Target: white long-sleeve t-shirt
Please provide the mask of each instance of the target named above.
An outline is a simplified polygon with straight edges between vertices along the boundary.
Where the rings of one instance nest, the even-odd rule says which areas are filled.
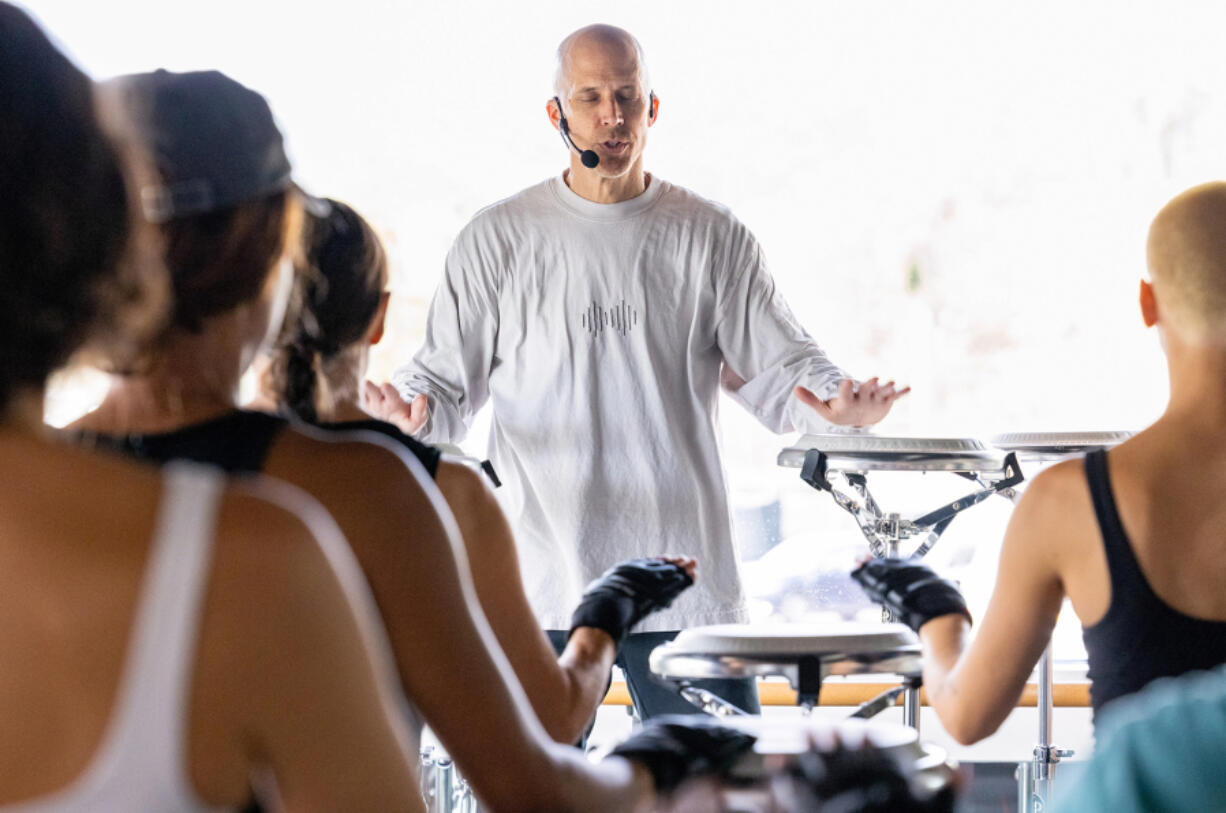
[[[735,550],[725,474],[720,461],[717,409],[720,386],[774,432],[817,431],[826,425],[790,394],[799,383],[828,398],[843,375],[798,323],[775,289],[755,237],[725,207],[655,177],[639,197],[613,204],[596,204],[573,193],[561,177],[555,177],[480,211],[458,236],[446,260],[444,276],[430,309],[424,346],[392,379],[403,396],[428,395],[429,419],[418,436],[428,442],[460,442],[478,409],[491,400],[493,412],[488,454],[503,483],[498,495],[515,531],[527,594],[544,628],[565,630],[585,585],[619,560],[670,553],[694,556],[699,560],[699,583],[635,629],[645,631],[748,620]]]

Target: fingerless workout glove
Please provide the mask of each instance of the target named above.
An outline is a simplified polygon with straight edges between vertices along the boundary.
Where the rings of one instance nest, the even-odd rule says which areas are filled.
[[[616,565],[589,584],[572,617],[571,632],[580,625],[604,630],[619,646],[628,631],[650,613],[669,606],[676,596],[694,583],[684,568],[659,559],[633,559]]]
[[[960,614],[971,620],[965,600],[954,583],[940,577],[928,566],[912,559],[874,558],[859,566],[851,575],[869,597],[885,606],[902,622],[916,631],[925,623],[939,616],[950,614]]]
[[[752,748],[757,737],[744,731],[719,723],[715,718],[699,715],[666,715],[651,719],[636,733],[614,748],[611,753],[640,763],[651,773],[657,793],[669,793],[685,780],[697,776],[724,773],[744,754]]]

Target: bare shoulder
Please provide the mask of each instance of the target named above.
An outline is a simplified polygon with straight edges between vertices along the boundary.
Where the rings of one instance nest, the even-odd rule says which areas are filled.
[[[327,595],[327,591],[317,591],[321,584],[335,581],[338,556],[343,560],[344,540],[332,519],[317,501],[299,488],[268,478],[259,477],[235,483],[224,493],[219,509],[215,549],[215,566],[219,572],[218,584],[226,584],[238,597],[253,594],[252,600],[269,603],[269,609],[312,595]]]
[[[332,498],[337,496],[364,503],[394,500],[427,503],[435,490],[430,477],[417,459],[400,444],[377,432],[360,430],[343,432],[327,431],[305,426],[297,426],[279,437],[269,458],[267,472],[300,485],[322,500],[333,510]]]
[[[233,482],[222,495],[216,527],[213,568],[202,620],[191,712],[193,780],[206,798],[230,805],[246,796],[252,761],[271,761],[273,771],[291,773],[302,769],[302,743],[329,742],[331,736],[345,730],[337,715],[361,707],[372,695],[371,666],[377,664],[390,675],[368,587],[339,529],[319,503],[300,489],[263,476]],[[315,770],[327,770],[329,765],[313,755]],[[363,728],[363,734],[379,734],[377,725]]]
[[[376,432],[327,432],[306,427],[296,427],[278,438],[267,460],[265,473],[296,485],[318,499],[338,523],[383,602],[394,570],[408,567],[405,540],[413,539],[412,554],[419,559],[430,553],[444,558],[454,556],[459,534],[442,495],[418,460],[399,444]]]
[[[1063,461],[1052,466],[1038,474],[1027,486],[1025,498],[1035,502],[1039,501],[1048,506],[1066,505],[1089,499],[1084,472],[1084,461],[1078,458]]]
[[[1060,462],[1045,470],[1028,483],[1009,523],[1008,538],[1015,540],[1022,540],[1029,546],[1041,547],[1053,554],[1053,561],[1057,561],[1081,540],[1085,538],[1085,523],[1093,521],[1093,509],[1084,473],[1084,462],[1079,458]]]
[[[319,655],[300,649],[311,639],[314,646],[327,646],[325,629],[335,627],[336,619],[372,611],[368,586],[357,560],[336,522],[320,503],[298,487],[266,477],[256,477],[234,483],[223,496],[218,517],[210,607],[220,628],[229,630],[233,651],[224,659],[243,658],[242,652],[258,654],[254,660],[267,669],[267,656],[258,653],[278,652],[292,662],[295,655],[308,660]],[[325,635],[307,634],[308,628]]]
[[[506,579],[510,572],[506,569],[514,566],[516,552],[513,533],[499,504],[484,475],[461,463],[449,462],[444,459],[439,466],[435,480],[459,528],[468,557],[474,568],[474,574],[480,576],[479,570],[490,564],[500,569],[499,578]]]
[[[461,507],[476,508],[489,502],[494,497],[488,487],[483,476],[465,464],[448,461],[444,458],[440,461],[435,479],[439,488],[443,493],[451,509],[458,514]]]

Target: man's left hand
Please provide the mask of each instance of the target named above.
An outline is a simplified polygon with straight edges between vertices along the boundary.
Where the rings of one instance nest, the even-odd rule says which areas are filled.
[[[852,380],[846,378],[840,382],[838,395],[828,400],[821,399],[811,391],[802,386],[795,387],[794,393],[799,400],[811,408],[829,423],[847,426],[867,426],[877,423],[887,415],[895,401],[910,392],[910,387],[896,388],[894,380],[881,385],[877,376],[862,382],[857,390]]]

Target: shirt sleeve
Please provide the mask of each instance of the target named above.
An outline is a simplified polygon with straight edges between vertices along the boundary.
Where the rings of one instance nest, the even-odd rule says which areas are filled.
[[[489,376],[496,363],[495,353],[499,322],[498,307],[498,274],[500,267],[496,250],[479,239],[477,223],[470,223],[456,240],[446,259],[443,279],[435,294],[429,310],[424,344],[410,362],[395,371],[391,381],[406,400],[423,393],[428,397],[429,415],[427,422],[416,434],[417,439],[427,443],[457,443],[463,440],[473,418],[489,398]]]
[[[825,400],[836,395],[839,380],[850,377],[834,364],[801,326],[777,290],[758,243],[748,229],[734,219],[729,229],[724,256],[715,258],[716,313],[716,341],[724,359],[720,386],[770,430],[779,433],[797,431],[819,433],[830,431],[830,425],[792,394],[794,386],[803,385]]]

